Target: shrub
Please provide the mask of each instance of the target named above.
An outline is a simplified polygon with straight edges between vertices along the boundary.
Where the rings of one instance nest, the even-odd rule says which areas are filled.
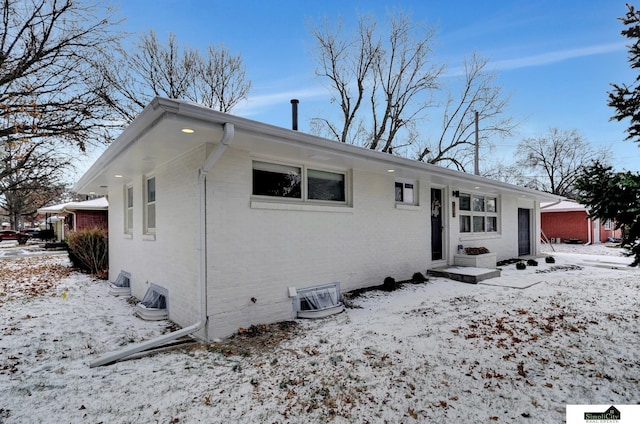
[[[529,259],[528,261],[527,259],[527,265],[530,266],[537,266],[538,264],[538,262],[537,261],[533,259]]]
[[[548,256],[545,258],[545,262],[548,263],[555,263],[555,258],[552,256]]]
[[[386,277],[384,280],[383,285],[384,290],[388,291],[392,291],[398,289],[399,285],[394,278],[390,277]]]
[[[489,253],[491,252],[485,247],[468,247],[464,249],[466,255],[479,255]]]
[[[522,270],[526,269],[526,264],[523,262],[519,262],[516,264],[516,268],[519,270]]]
[[[415,283],[422,283],[428,281],[428,277],[427,279],[422,273],[418,272],[415,272],[412,277],[412,281]]]
[[[69,257],[73,266],[101,278],[105,278],[108,270],[108,232],[100,228],[92,228],[70,233],[67,241],[69,248]]]

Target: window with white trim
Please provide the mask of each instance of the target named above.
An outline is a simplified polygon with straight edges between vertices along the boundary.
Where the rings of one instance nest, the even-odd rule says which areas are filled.
[[[413,180],[395,180],[395,199],[396,203],[406,204],[411,205],[417,205],[417,181]]]
[[[347,197],[347,173],[287,164],[281,164],[259,161],[255,160],[253,164],[253,186],[252,195],[257,196],[265,196],[292,200],[296,199],[305,202],[327,202],[346,203]]]
[[[604,223],[604,229],[607,230],[611,230],[612,228],[612,223],[610,219],[606,219]]]
[[[144,216],[145,220],[145,233],[150,234],[154,234],[156,231],[156,177],[150,177],[145,180],[145,212]]]
[[[493,233],[498,232],[498,201],[497,197],[488,196],[480,194],[459,193],[459,220],[461,233]]]
[[[128,184],[125,188],[125,224],[124,228],[126,234],[132,234],[133,230],[133,215],[134,207],[133,186]]]

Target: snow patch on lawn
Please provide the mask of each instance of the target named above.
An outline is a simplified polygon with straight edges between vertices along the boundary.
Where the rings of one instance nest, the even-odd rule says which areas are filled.
[[[352,300],[353,307],[338,315],[315,321],[300,320],[272,343],[252,344],[250,337],[236,340],[236,348],[230,349],[223,343],[182,348],[91,370],[89,361],[127,345],[154,338],[167,331],[168,322],[145,322],[133,316],[133,306],[124,299],[108,295],[108,284],[74,272],[46,278],[47,289],[31,294],[16,295],[18,272],[45,260],[50,266],[69,267],[65,257],[29,258],[30,264],[0,260],[0,421],[8,423],[35,422],[279,422],[303,423],[346,422],[563,422],[566,404],[636,404],[640,379],[640,326],[639,271],[591,266],[589,258],[556,253],[556,264],[540,263],[521,271],[513,265],[502,267],[502,277],[472,285],[435,277],[425,284],[408,284],[394,292],[368,292]],[[510,288],[515,280],[529,288]]]

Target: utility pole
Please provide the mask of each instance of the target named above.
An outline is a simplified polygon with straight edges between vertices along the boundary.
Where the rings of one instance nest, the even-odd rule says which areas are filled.
[[[475,143],[474,166],[474,171],[475,175],[479,175],[479,120],[479,115],[478,111],[474,111],[475,117]]]

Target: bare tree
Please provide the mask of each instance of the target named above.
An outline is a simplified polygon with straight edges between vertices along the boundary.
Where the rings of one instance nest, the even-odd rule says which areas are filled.
[[[94,63],[100,61],[120,37],[111,10],[91,1],[78,2],[70,0],[0,0],[0,204],[10,212],[12,225],[16,227],[21,216],[28,214],[46,203],[61,190],[65,170],[69,169],[72,158],[61,151],[85,150],[87,146],[110,141],[111,110],[99,95],[93,83]]]
[[[0,144],[39,143],[44,140],[54,143],[73,144],[83,151],[87,143],[104,142],[109,140],[108,127],[110,111],[91,84],[92,63],[115,43],[119,36],[114,30],[115,23],[110,10],[102,8],[90,1],[80,2],[69,0],[1,0],[0,13]],[[27,161],[33,150],[28,148],[24,150],[27,156],[16,162],[17,168],[0,166],[0,179],[9,175]]]
[[[99,77],[100,94],[120,115],[125,122],[130,122],[156,96],[190,100],[227,113],[248,95],[252,83],[246,79],[244,66],[240,55],[234,56],[224,46],[216,47],[209,45],[204,56],[196,49],[179,45],[174,34],[170,33],[166,44],[162,43],[152,30],[147,34],[141,35],[132,52],[121,46],[113,52],[110,61],[95,64],[99,69]]]
[[[519,143],[516,153],[517,164],[525,169],[529,174],[526,185],[531,188],[571,198],[575,198],[575,191],[574,184],[584,168],[593,161],[598,160],[605,163],[608,159],[608,153],[606,149],[595,151],[576,129],[570,131],[553,128],[544,135],[528,138]]]
[[[371,77],[374,62],[378,61],[382,51],[381,43],[374,35],[376,28],[376,22],[369,16],[361,16],[358,21],[358,31],[353,34],[346,34],[341,20],[335,29],[326,18],[322,24],[312,28],[311,33],[317,44],[316,59],[318,63],[317,75],[330,81],[330,90],[336,92],[331,101],[339,103],[341,114],[341,124],[335,124],[328,118],[313,118],[312,123],[316,133],[324,133],[340,142],[347,143],[352,143],[362,134],[363,128],[358,125],[357,117],[361,107],[366,90],[367,79]]]
[[[445,67],[431,64],[432,47],[435,30],[425,25],[413,24],[408,15],[400,14],[390,18],[390,31],[386,48],[374,63],[374,76],[370,99],[373,122],[369,148],[386,152],[395,147],[412,144],[416,137],[412,131],[402,140],[398,140],[401,129],[410,129],[423,112],[431,105],[430,91],[439,87],[436,82]]]
[[[13,169],[11,173],[0,180],[0,206],[9,212],[11,228],[18,228],[22,221],[21,216],[34,216],[37,209],[60,197],[65,189],[64,174],[73,167],[71,157],[60,152],[57,145],[49,143],[41,143],[37,145],[22,143],[15,144],[5,144],[2,161],[4,169]],[[19,167],[14,164],[20,163]]]
[[[494,160],[486,165],[484,169],[481,173],[482,176],[498,181],[521,186],[527,186],[528,180],[523,171],[523,168],[514,163],[506,163]]]
[[[425,24],[415,24],[406,14],[398,13],[389,17],[388,31],[383,34],[372,16],[359,17],[357,31],[348,34],[341,22],[333,30],[327,20],[311,29],[316,45],[315,57],[318,64],[316,74],[329,82],[329,89],[335,94],[331,101],[340,104],[340,119],[333,121],[330,117],[314,118],[311,123],[312,132],[341,141],[385,152],[402,152],[418,160],[455,167],[463,171],[473,156],[475,111],[482,122],[480,136],[483,147],[490,146],[489,140],[498,135],[509,135],[515,126],[510,118],[503,115],[509,100],[496,83],[496,73],[486,71],[487,61],[474,54],[465,64],[459,95],[449,94],[441,106],[436,102],[443,78],[444,66],[434,62],[432,48],[435,43],[435,29]],[[428,140],[421,126],[428,115],[427,110],[431,113],[442,113],[441,128],[433,140]]]
[[[233,56],[223,44],[218,47],[208,45],[207,50],[207,55],[199,61],[198,76],[195,81],[196,91],[196,96],[203,105],[227,113],[241,101],[246,99],[251,87],[251,82],[246,78],[245,69],[240,55]]]
[[[429,91],[437,86],[436,81],[443,67],[430,64],[431,48],[435,31],[425,24],[414,24],[407,15],[400,13],[389,17],[389,32],[385,38],[379,35],[376,21],[370,16],[360,16],[358,22],[358,30],[352,34],[345,33],[342,24],[332,30],[327,20],[311,30],[317,46],[316,58],[318,62],[317,75],[330,81],[330,90],[336,94],[341,110],[340,124],[335,124],[326,118],[314,118],[314,125],[317,132],[327,133],[338,141],[359,144],[374,150],[388,151],[397,146],[411,144],[414,138],[411,131],[423,111],[430,105]],[[368,112],[363,109],[364,104],[368,108]]]
[[[460,90],[457,96],[449,93],[444,103],[441,121],[441,131],[435,142],[426,142],[419,146],[421,150],[417,152],[416,160],[443,165],[453,165],[456,169],[465,171],[473,160],[475,145],[475,114],[478,113],[478,136],[479,142],[483,149],[492,148],[492,140],[496,137],[505,137],[512,134],[515,125],[511,117],[505,115],[505,110],[509,101],[509,96],[504,96],[500,86],[496,85],[497,73],[486,70],[488,61],[474,54],[464,62],[464,73],[460,81]]]

